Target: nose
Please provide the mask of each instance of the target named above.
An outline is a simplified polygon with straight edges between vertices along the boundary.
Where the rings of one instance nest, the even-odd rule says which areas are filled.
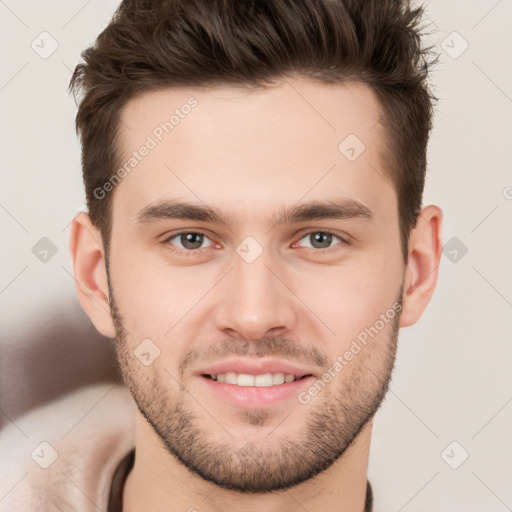
[[[254,261],[249,263],[235,253],[233,259],[233,269],[220,284],[221,288],[217,292],[218,302],[216,306],[215,322],[218,328],[228,336],[252,340],[257,340],[270,335],[276,336],[281,335],[294,329],[298,316],[298,309],[300,302],[291,290],[292,286],[288,282],[282,265],[278,265],[274,259],[265,251]]]

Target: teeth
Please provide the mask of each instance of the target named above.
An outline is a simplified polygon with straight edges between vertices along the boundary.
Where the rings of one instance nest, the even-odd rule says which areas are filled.
[[[255,382],[255,378],[253,375],[245,374],[239,374],[238,377],[235,373],[234,376],[235,378],[229,383],[234,384],[236,384],[240,386],[254,386]],[[230,375],[228,374],[232,372],[228,372],[225,376]]]
[[[237,384],[237,374],[234,372],[228,372],[223,375],[225,375],[225,379],[224,381],[229,384]]]
[[[285,380],[285,375],[282,373],[277,373],[272,375],[272,384],[274,385],[283,384]]]
[[[223,374],[212,374],[211,376],[213,380],[217,380],[219,382],[223,382],[240,386],[247,386],[266,387],[276,385],[278,385],[296,380],[296,375],[280,373],[270,373],[259,375],[254,375],[232,372],[227,372]]]

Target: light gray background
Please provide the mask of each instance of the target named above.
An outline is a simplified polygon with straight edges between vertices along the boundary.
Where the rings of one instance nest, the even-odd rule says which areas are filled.
[[[443,239],[446,245],[454,236],[442,258],[437,290],[422,319],[415,325],[401,330],[398,358],[390,392],[376,418],[370,458],[369,477],[374,487],[376,512],[421,511],[501,512],[512,509],[512,371],[511,315],[512,311],[512,69],[512,0],[434,0],[428,3],[428,16],[434,33],[430,38],[442,54],[431,80],[440,99],[429,150],[429,171],[424,204],[438,204],[444,211]],[[28,409],[92,381],[116,379],[116,367],[110,341],[97,334],[77,302],[68,247],[70,220],[85,205],[80,170],[80,150],[73,125],[76,106],[65,90],[81,51],[91,44],[109,20],[118,1],[0,1],[0,98],[1,118],[0,135],[2,259],[0,281],[0,309],[2,318],[0,383],[2,422],[13,421]],[[30,46],[46,30],[60,45],[53,54],[44,60]],[[48,237],[58,250],[54,257],[42,263],[31,250],[42,237]],[[457,469],[452,469],[446,461],[454,465],[466,451],[470,457]],[[466,255],[460,251],[461,243],[468,248]],[[465,40],[469,46],[462,54]]]

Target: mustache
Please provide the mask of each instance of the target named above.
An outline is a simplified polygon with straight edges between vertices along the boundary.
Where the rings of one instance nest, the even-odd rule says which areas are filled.
[[[314,347],[309,348],[296,341],[291,340],[287,338],[270,336],[261,339],[257,341],[249,341],[245,339],[237,338],[229,338],[217,344],[201,347],[192,347],[182,359],[179,365],[179,372],[182,376],[184,371],[198,361],[205,362],[220,360],[235,356],[242,357],[254,357],[258,358],[269,357],[276,357],[283,358],[309,365],[314,364],[321,368],[327,366],[329,361],[327,357]]]

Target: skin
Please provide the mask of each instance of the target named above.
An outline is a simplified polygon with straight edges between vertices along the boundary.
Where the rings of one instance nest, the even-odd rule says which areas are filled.
[[[386,177],[384,129],[378,122],[383,112],[373,91],[363,84],[323,85],[297,76],[269,90],[248,91],[229,87],[210,89],[169,89],[147,93],[131,100],[122,112],[121,139],[125,157],[142,145],[149,133],[193,95],[199,104],[113,189],[113,225],[110,254],[107,262],[101,236],[84,212],[73,221],[70,246],[80,301],[99,332],[115,339],[123,375],[136,403],[136,460],[124,489],[125,511],[294,511],[299,504],[310,512],[330,510],[349,512],[363,511],[373,416],[385,395],[392,372],[399,328],[417,323],[434,293],[442,247],[441,234],[442,211],[435,205],[424,206],[410,238],[408,265],[401,256],[396,192]],[[237,355],[253,360],[270,356],[305,365],[317,376],[322,376],[362,332],[399,303],[396,313],[321,391],[304,404],[295,397],[261,408],[236,406],[219,397],[195,373],[204,366]],[[373,212],[373,218],[321,219],[275,226],[271,219],[285,208],[307,201],[343,198],[359,200]],[[137,224],[137,215],[147,206],[170,197],[220,209],[232,222],[225,224],[191,220],[162,219],[151,224]],[[366,149],[355,161],[348,161],[337,146],[351,132],[364,142]],[[141,341],[149,338],[160,349],[160,356],[146,367],[132,354]],[[249,235],[261,246],[262,253],[249,264],[235,249]],[[198,240],[201,252],[172,234],[181,229],[206,235]],[[315,242],[314,232],[333,232],[332,240]]]

